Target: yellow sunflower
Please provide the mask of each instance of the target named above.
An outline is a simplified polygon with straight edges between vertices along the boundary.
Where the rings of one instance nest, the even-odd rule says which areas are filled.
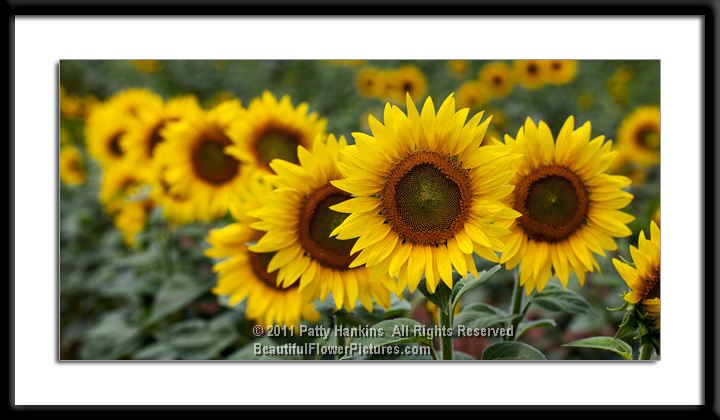
[[[154,165],[149,172],[151,190],[150,191],[150,196],[158,205],[161,209],[164,219],[168,221],[173,225],[179,225],[189,223],[195,221],[195,206],[188,193],[182,194],[172,191],[170,184],[165,178],[167,166]]]
[[[70,185],[79,185],[85,182],[86,176],[83,157],[79,150],[75,146],[69,145],[61,147],[59,158],[60,177],[63,183]]]
[[[366,267],[350,267],[356,256],[353,248],[356,241],[331,238],[330,234],[347,216],[329,208],[345,201],[351,196],[332,185],[332,181],[340,179],[339,165],[340,153],[347,146],[344,137],[337,139],[331,135],[326,138],[318,137],[315,141],[311,153],[303,147],[298,147],[299,165],[276,159],[270,164],[278,175],[272,179],[278,188],[265,198],[265,207],[249,213],[261,220],[250,226],[266,232],[256,244],[249,248],[254,252],[275,253],[268,266],[268,272],[277,272],[278,285],[288,287],[298,283],[301,290],[312,284],[319,289],[320,299],[325,300],[330,292],[338,309],[344,306],[349,311],[353,310],[359,300],[368,311],[372,311],[374,300],[384,307],[390,307],[389,289],[399,292],[387,274],[378,276],[378,281],[370,281],[370,274]]]
[[[193,220],[210,221],[224,216],[228,210],[228,203],[233,191],[243,184],[241,173],[241,162],[227,152],[232,142],[229,133],[230,125],[244,116],[244,112],[238,100],[223,102],[207,112],[190,113],[185,119],[169,124],[162,130],[161,135],[165,139],[156,149],[154,165],[165,170],[163,180],[167,182],[170,191],[180,197],[187,197],[192,208]]]
[[[140,88],[131,88],[119,92],[110,97],[106,102],[114,108],[117,112],[127,114],[135,118],[141,110],[150,107],[160,107],[163,101],[160,96],[148,89]]]
[[[624,300],[632,304],[641,304],[646,313],[659,323],[660,309],[660,231],[655,222],[651,220],[650,233],[650,240],[646,239],[644,232],[640,233],[637,248],[630,246],[630,252],[633,262],[633,266],[614,258],[613,265],[631,290],[624,295]]]
[[[546,84],[548,75],[548,64],[547,60],[516,60],[514,63],[514,71],[515,77],[522,86],[530,90],[538,89]]]
[[[388,90],[386,96],[390,99],[401,102],[405,97],[408,93],[415,101],[425,96],[427,85],[426,77],[422,71],[417,67],[413,65],[406,65],[390,72],[388,78]]]
[[[508,64],[501,62],[492,62],[483,66],[479,73],[479,81],[484,85],[491,96],[500,98],[505,97],[511,92],[514,86],[513,83],[512,73]]]
[[[122,233],[125,243],[129,246],[134,246],[136,243],[137,234],[143,230],[147,221],[148,215],[154,205],[153,201],[148,199],[142,199],[140,200],[132,200],[123,202],[113,220],[116,229]]]
[[[101,177],[99,193],[99,200],[108,213],[115,214],[122,206],[127,201],[138,200],[145,195],[146,174],[140,171],[128,161],[124,161],[107,168],[103,172]]]
[[[385,97],[387,90],[387,74],[386,72],[376,68],[363,68],[358,71],[356,77],[356,88],[360,95],[369,98],[374,98]]]
[[[612,142],[601,136],[591,139],[591,126],[589,121],[575,130],[573,117],[569,117],[554,140],[548,126],[543,121],[537,126],[529,117],[514,139],[506,134],[505,142],[508,149],[523,156],[514,163],[516,173],[512,182],[516,187],[512,197],[512,207],[523,215],[513,225],[511,235],[504,240],[505,246],[501,260],[509,270],[520,264],[520,281],[528,295],[536,288],[541,292],[554,272],[563,285],[567,285],[570,272],[575,272],[580,284],[584,284],[585,274],[600,268],[592,253],[604,255],[606,250],[613,250],[617,248],[614,238],[630,236],[631,230],[625,225],[635,218],[619,210],[628,205],[634,196],[623,190],[631,181],[624,176],[610,175],[605,172],[617,154],[612,148]]]
[[[547,60],[546,67],[547,65],[547,71],[546,75],[548,84],[561,85],[566,84],[573,80],[577,73],[578,64],[576,60]]]
[[[642,166],[659,164],[660,158],[660,108],[656,106],[641,106],[632,111],[622,122],[618,130],[618,150],[630,160]]]
[[[477,81],[469,81],[462,84],[458,89],[456,93],[457,101],[457,105],[461,108],[475,108],[486,103],[488,99],[488,93],[485,87],[485,85]]]
[[[502,248],[501,238],[508,234],[508,228],[519,214],[504,203],[512,192],[512,152],[503,146],[489,146],[479,147],[490,121],[480,112],[467,121],[468,109],[456,110],[454,97],[450,94],[436,113],[432,99],[428,97],[419,113],[411,98],[407,97],[407,114],[396,106],[386,105],[383,124],[371,116],[370,123],[372,134],[352,133],[357,143],[343,150],[344,161],[339,167],[344,179],[331,182],[335,186],[351,194],[354,198],[334,206],[333,210],[351,214],[331,233],[341,240],[358,238],[350,253],[360,252],[349,267],[367,264],[374,276],[387,273],[415,291],[424,272],[428,289],[433,293],[441,280],[452,287],[452,267],[461,275],[477,272],[472,256],[473,252],[488,260],[498,261],[495,251]]]
[[[326,120],[319,117],[317,113],[309,113],[309,107],[307,103],[302,103],[295,108],[288,96],[284,96],[278,101],[270,92],[265,91],[261,97],[252,100],[242,118],[236,119],[229,129],[228,134],[235,144],[227,148],[228,153],[236,158],[252,171],[256,170],[266,174],[272,174],[272,170],[269,164],[273,159],[281,159],[294,163],[298,162],[297,150],[299,146],[310,147],[315,137],[323,133],[326,126]]]
[[[121,111],[114,105],[107,103],[95,107],[89,116],[85,128],[85,137],[87,144],[87,149],[90,155],[104,166],[111,166],[123,160],[125,153],[121,146],[121,140],[128,130],[133,121],[133,117]]]
[[[300,288],[298,284],[287,287],[278,286],[277,273],[268,273],[268,266],[275,253],[256,253],[249,250],[248,245],[261,237],[263,232],[251,228],[250,223],[257,220],[247,215],[248,211],[258,208],[264,204],[264,199],[272,189],[270,184],[257,177],[252,177],[231,200],[231,213],[237,222],[222,228],[210,230],[207,240],[211,247],[204,253],[209,257],[223,260],[214,265],[213,269],[218,275],[218,282],[212,293],[222,296],[229,296],[229,303],[232,307],[247,298],[246,316],[261,325],[266,326],[277,324],[291,326],[297,325],[301,320],[318,321],[319,315],[312,304],[316,292],[313,287]]]
[[[203,112],[195,97],[190,95],[171,99],[166,104],[160,103],[153,103],[140,109],[136,118],[132,120],[127,132],[121,140],[121,148],[127,152],[128,159],[141,167],[149,166],[157,146],[163,142],[162,130],[170,123],[177,122]]]
[[[468,60],[448,60],[447,64],[450,71],[457,76],[462,76],[466,74],[469,68],[469,64]]]

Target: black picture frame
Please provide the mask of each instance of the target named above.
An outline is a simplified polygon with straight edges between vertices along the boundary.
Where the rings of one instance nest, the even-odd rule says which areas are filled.
[[[717,33],[715,17],[718,9],[718,2],[711,0],[664,1],[616,0],[576,2],[558,0],[531,1],[527,0],[445,0],[441,2],[401,0],[349,0],[341,1],[319,0],[247,0],[243,1],[219,0],[113,0],[103,1],[81,0],[9,0],[5,5],[8,41],[5,45],[8,64],[8,83],[1,88],[8,101],[8,112],[5,126],[8,130],[7,155],[9,159],[9,226],[5,236],[9,239],[8,316],[9,358],[8,370],[9,390],[9,408],[17,414],[38,410],[65,410],[81,407],[61,406],[30,407],[14,405],[14,295],[13,284],[15,280],[14,257],[14,137],[14,20],[16,16],[31,15],[81,15],[85,16],[128,15],[175,16],[179,15],[254,16],[268,15],[297,16],[321,16],[331,19],[335,16],[349,15],[432,16],[500,16],[504,15],[577,17],[584,16],[703,16],[702,48],[704,95],[702,99],[704,140],[702,147],[703,211],[701,218],[704,234],[701,240],[704,303],[702,404],[695,406],[584,406],[572,408],[557,406],[463,406],[381,407],[388,410],[447,410],[518,411],[569,416],[579,412],[600,412],[635,415],[640,411],[664,412],[708,418],[720,418],[719,397],[716,384],[719,369],[716,362],[718,330],[716,302],[720,301],[716,280],[717,276],[715,263],[720,257],[714,246],[718,231],[714,217],[717,213],[717,175],[716,122],[720,117],[715,107],[718,95],[717,76]],[[240,407],[213,407],[213,410],[232,409],[278,409],[286,412],[320,408],[309,406],[244,406]],[[354,410],[376,410],[380,407],[366,406],[343,407]],[[106,406],[107,410],[134,410],[140,407],[120,407]],[[198,410],[203,407],[182,407],[183,412]],[[143,406],[147,409],[168,409],[172,408]]]

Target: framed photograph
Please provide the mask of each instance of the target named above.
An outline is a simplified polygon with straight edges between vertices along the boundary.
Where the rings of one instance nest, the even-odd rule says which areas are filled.
[[[14,38],[13,77],[14,258],[11,301],[14,312],[14,406],[107,404],[112,405],[408,405],[671,405],[698,413],[713,414],[714,388],[713,258],[708,254],[714,202],[713,157],[714,17],[712,7],[657,9],[653,17],[592,15],[511,17],[504,8],[455,7],[438,15],[431,6],[414,17],[265,16],[264,8],[212,6],[202,11],[213,16],[133,17],[47,17],[40,6],[18,6],[11,17]],[[344,378],[341,386],[327,387],[327,377]]]

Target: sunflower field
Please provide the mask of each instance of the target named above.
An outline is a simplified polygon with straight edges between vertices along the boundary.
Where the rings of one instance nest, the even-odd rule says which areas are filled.
[[[660,61],[489,60],[377,61],[358,60],[248,61],[63,60],[60,64],[59,109],[59,360],[658,360],[660,356]]]

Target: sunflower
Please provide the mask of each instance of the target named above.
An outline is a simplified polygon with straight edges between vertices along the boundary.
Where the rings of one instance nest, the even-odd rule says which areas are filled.
[[[208,221],[224,216],[227,212],[229,199],[235,189],[242,185],[241,162],[226,152],[232,143],[229,133],[230,125],[244,116],[244,112],[238,100],[224,102],[206,112],[193,112],[187,115],[185,119],[168,125],[161,133],[165,140],[157,147],[153,165],[165,170],[163,178],[171,192],[179,197],[187,197],[192,208],[193,220]]]
[[[514,157],[510,150],[502,146],[479,147],[490,121],[480,112],[467,121],[468,108],[456,111],[454,98],[450,94],[436,113],[431,97],[427,98],[420,114],[409,95],[407,99],[407,114],[397,107],[386,104],[383,124],[371,116],[369,121],[372,134],[352,133],[357,143],[343,150],[344,163],[339,166],[343,179],[331,183],[355,198],[333,206],[333,210],[351,214],[331,233],[341,240],[358,238],[350,253],[360,252],[349,267],[367,264],[375,276],[386,273],[407,285],[410,291],[415,291],[424,272],[428,289],[433,293],[440,281],[452,286],[452,267],[461,275],[477,272],[472,255],[473,251],[488,260],[498,261],[495,251],[502,248],[501,238],[509,233],[508,228],[519,214],[505,204],[513,189],[509,182],[513,175],[511,163]]]
[[[190,95],[171,99],[166,104],[160,103],[153,103],[139,110],[136,118],[132,120],[126,134],[121,141],[121,148],[126,151],[128,159],[141,167],[150,165],[156,148],[164,139],[161,134],[163,129],[170,123],[180,121],[201,113],[202,111],[195,97]]]
[[[330,183],[340,178],[339,166],[340,152],[347,147],[344,137],[337,140],[332,134],[325,139],[319,136],[315,141],[311,153],[303,147],[298,148],[300,165],[281,160],[275,160],[270,164],[278,175],[273,180],[278,188],[266,197],[264,207],[249,213],[261,220],[250,226],[266,232],[256,244],[250,247],[252,251],[264,253],[275,253],[268,265],[268,272],[277,272],[278,285],[288,287],[298,284],[301,290],[311,285],[319,288],[320,298],[324,300],[331,292],[337,308],[345,307],[349,311],[353,310],[358,299],[369,312],[373,310],[372,300],[387,308],[390,304],[389,289],[399,292],[386,272],[379,276],[376,281],[370,281],[370,273],[366,267],[350,267],[356,256],[355,241],[331,238],[330,234],[347,216],[329,208],[345,201],[351,197]]]
[[[515,76],[522,86],[528,89],[533,90],[540,88],[547,82],[548,70],[547,60],[516,60],[514,63],[514,70]]]
[[[546,67],[547,65],[547,71],[546,75],[548,84],[559,85],[567,84],[576,77],[578,64],[576,60],[547,60]]]
[[[123,205],[126,201],[138,200],[145,195],[144,189],[147,181],[146,174],[141,171],[137,171],[137,168],[128,161],[124,161],[107,168],[103,172],[101,177],[99,195],[99,200],[108,213],[115,214]]]
[[[374,98],[383,97],[386,95],[387,87],[387,73],[376,68],[363,68],[357,72],[355,83],[358,93],[363,96],[369,98]]]
[[[646,239],[644,232],[640,233],[637,248],[630,246],[630,252],[633,262],[633,266],[614,258],[612,262],[618,272],[631,290],[624,295],[624,300],[632,304],[640,304],[647,314],[659,323],[660,307],[660,231],[655,222],[651,220],[650,233],[650,240]]]
[[[479,81],[484,85],[491,96],[500,98],[505,97],[513,90],[513,83],[512,74],[509,66],[503,62],[491,62],[482,67],[479,73]]]
[[[150,197],[160,206],[164,219],[175,225],[181,225],[195,221],[195,206],[188,193],[183,194],[172,191],[170,184],[166,179],[167,166],[154,165],[149,172],[150,182]]]
[[[133,118],[125,113],[120,111],[117,107],[109,103],[105,103],[94,108],[88,118],[85,128],[85,136],[87,144],[87,149],[90,155],[104,166],[111,166],[121,161],[125,156],[125,152],[121,146],[121,141],[123,137],[127,132],[132,123]]]
[[[135,246],[137,235],[144,229],[148,216],[154,205],[153,201],[148,199],[142,199],[140,200],[134,200],[123,202],[113,220],[116,229],[122,233],[125,243],[129,246]]]
[[[85,182],[86,174],[82,155],[76,147],[71,145],[67,145],[62,147],[60,152],[59,159],[60,177],[63,183],[70,185],[79,185]]]
[[[157,60],[130,60],[130,64],[137,70],[143,73],[150,74],[157,73],[161,68],[161,63]]]
[[[388,79],[388,90],[386,96],[390,99],[400,102],[404,99],[407,93],[415,100],[424,97],[427,87],[427,82],[424,73],[417,67],[413,65],[406,65],[390,72]]]
[[[475,108],[487,102],[488,98],[488,94],[484,84],[477,81],[469,81],[462,84],[458,89],[456,94],[458,106],[462,108]]]
[[[462,76],[466,74],[469,68],[469,62],[466,60],[448,60],[447,64],[450,71],[457,76]]]
[[[135,118],[141,110],[150,107],[160,107],[162,104],[162,98],[158,95],[150,90],[142,88],[131,88],[119,92],[110,97],[107,101],[117,112],[126,114]]]
[[[618,148],[620,152],[634,162],[642,166],[658,164],[660,159],[660,108],[656,106],[641,106],[632,111],[622,122],[618,130]]]
[[[235,144],[227,148],[227,152],[243,163],[247,168],[269,174],[273,173],[269,163],[275,159],[280,159],[295,163],[298,163],[297,146],[310,147],[316,137],[324,132],[326,125],[326,120],[319,117],[317,113],[308,113],[308,103],[302,103],[295,108],[288,96],[284,96],[278,101],[270,92],[265,91],[262,96],[251,101],[244,116],[236,120],[231,126],[227,133]]]
[[[584,284],[585,274],[600,268],[592,253],[604,255],[604,250],[617,250],[614,238],[628,236],[631,232],[626,225],[635,218],[619,210],[628,205],[633,197],[622,189],[631,183],[625,176],[610,175],[605,172],[618,152],[611,151],[612,143],[601,136],[591,139],[591,126],[589,121],[575,130],[573,117],[569,117],[554,140],[549,128],[543,121],[537,126],[529,117],[514,139],[505,135],[506,148],[523,156],[514,163],[516,173],[512,182],[516,187],[512,197],[513,208],[522,214],[512,228],[512,233],[504,240],[505,246],[501,260],[509,270],[520,264],[520,281],[528,295],[536,288],[541,292],[554,272],[563,285],[567,285],[570,272],[575,272],[580,284]]]
[[[214,265],[213,269],[218,275],[218,282],[212,293],[222,296],[229,296],[229,305],[233,306],[247,298],[246,316],[264,326],[276,324],[292,326],[297,325],[301,320],[316,321],[320,318],[313,304],[315,291],[312,286],[302,289],[296,284],[286,288],[278,285],[277,274],[268,272],[268,265],[275,254],[271,253],[256,253],[249,251],[248,244],[257,240],[262,236],[262,232],[255,230],[248,225],[257,220],[247,215],[248,211],[259,208],[267,195],[273,188],[259,177],[252,177],[231,200],[231,213],[238,223],[234,223],[222,228],[210,230],[207,240],[211,246],[205,253],[208,257],[222,259]]]

